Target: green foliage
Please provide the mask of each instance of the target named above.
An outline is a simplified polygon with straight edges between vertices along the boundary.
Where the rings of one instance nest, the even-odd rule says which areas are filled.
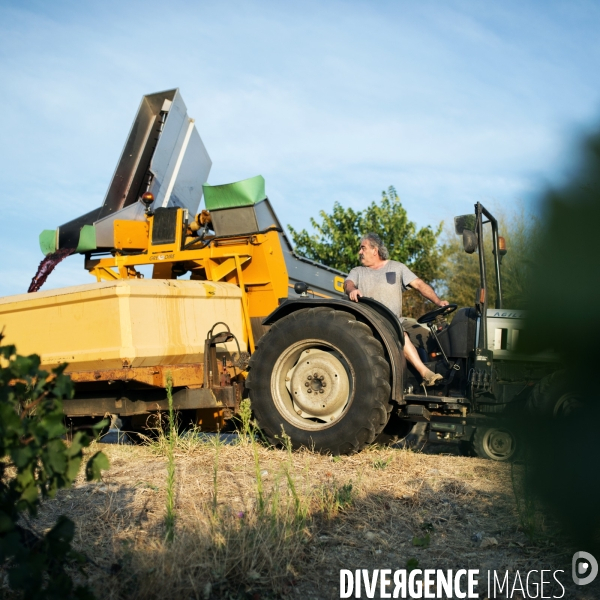
[[[491,209],[499,224],[499,234],[505,238],[508,252],[502,259],[501,266],[503,298],[503,305],[508,308],[515,309],[525,308],[526,294],[526,285],[533,272],[535,245],[539,237],[540,223],[534,216],[525,215],[522,211],[511,218]],[[462,237],[455,234],[453,229],[448,235],[446,246],[447,252],[444,279],[446,290],[445,299],[461,306],[474,306],[476,291],[480,286],[479,256],[477,251],[470,255],[465,252],[462,245]],[[495,272],[491,230],[490,225],[484,225],[484,253],[486,261],[486,267],[488,291],[488,305],[493,308],[496,299]]]
[[[220,434],[218,431],[214,439],[214,445],[215,453],[213,463],[213,497],[212,508],[213,516],[217,516],[218,502],[218,485],[219,481],[218,477],[219,469],[219,457],[221,445]]]
[[[419,560],[413,557],[408,559],[405,566],[408,571],[409,572],[415,569],[419,566]]]
[[[600,395],[594,367],[600,336],[600,313],[594,306],[600,294],[600,280],[597,275],[600,238],[597,227],[600,220],[600,130],[582,140],[580,152],[563,186],[547,190],[543,204],[544,223],[539,240],[536,268],[531,278],[528,291],[529,309],[523,335],[520,339],[522,351],[536,353],[552,348],[565,370],[570,392],[581,404],[559,418],[536,424],[536,428],[528,429],[526,473],[528,488],[559,523],[576,548],[583,548],[597,556],[600,552],[600,469],[600,446],[597,440],[597,425],[600,420]]]
[[[59,489],[69,488],[77,477],[83,458],[83,449],[89,446],[92,439],[83,432],[77,432],[69,446],[62,439],[66,433],[61,399],[73,397],[73,387],[70,378],[63,373],[67,365],[62,365],[49,373],[40,369],[40,359],[35,354],[27,357],[17,355],[15,346],[0,346],[0,400],[0,564],[7,568],[9,587],[22,592],[27,598],[93,598],[87,587],[74,585],[65,567],[67,563],[82,564],[87,559],[70,548],[74,533],[74,523],[62,515],[51,530],[41,537],[22,526],[20,520],[23,514],[35,516],[42,498],[54,498]],[[87,480],[100,478],[101,469],[109,468],[106,456],[99,452],[90,458],[86,466]]]
[[[336,202],[333,208],[333,213],[329,215],[321,210],[319,214],[323,221],[319,223],[311,216],[310,223],[317,233],[311,235],[304,229],[298,232],[289,224],[288,228],[298,254],[344,272],[348,272],[358,264],[358,253],[360,237],[362,233],[361,220],[362,212],[356,212],[351,208],[345,208]]]
[[[253,426],[251,421],[252,415],[251,403],[249,399],[245,399],[240,402],[239,416],[241,427],[240,435],[244,441],[248,442],[253,434]]]
[[[420,547],[425,548],[429,547],[431,539],[430,535],[428,532],[425,536],[421,537],[413,537],[412,540],[412,545],[416,547]]]
[[[376,469],[380,470],[384,470],[391,464],[393,460],[393,456],[389,456],[391,457],[385,458],[381,457],[374,460],[373,463],[373,468]]]
[[[346,508],[352,504],[354,500],[353,495],[353,486],[351,482],[341,486],[336,490],[335,495],[338,506],[342,509]]]
[[[390,259],[404,263],[426,282],[431,283],[441,277],[441,265],[444,249],[438,242],[442,229],[442,223],[435,230],[428,226],[417,230],[416,224],[410,221],[394,187],[390,187],[387,192],[383,191],[380,203],[373,201],[364,211],[355,211],[350,208],[345,208],[336,202],[331,215],[320,210],[321,224],[311,217],[311,224],[316,232],[313,236],[305,230],[298,232],[288,225],[292,238],[299,254],[344,272],[348,272],[359,264],[358,253],[361,235],[371,232],[378,233],[390,252]]]
[[[257,507],[259,515],[263,515],[265,508],[265,493],[263,479],[258,450],[258,445],[254,436],[251,438],[254,458],[256,480],[257,500]]]
[[[348,509],[354,502],[355,491],[351,482],[339,485],[334,479],[322,487],[321,492],[321,505],[324,514],[331,518],[341,511]]]

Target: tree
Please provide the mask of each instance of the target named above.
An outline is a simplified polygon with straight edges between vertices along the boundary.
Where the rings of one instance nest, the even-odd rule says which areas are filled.
[[[321,223],[312,218],[310,222],[316,233],[311,235],[304,229],[298,232],[292,227],[288,225],[297,253],[311,259],[344,272],[348,272],[359,264],[358,252],[361,236],[370,232],[378,234],[390,252],[390,259],[404,263],[422,279],[433,286],[441,278],[445,249],[438,241],[442,230],[442,222],[435,230],[428,226],[418,229],[415,223],[409,220],[406,210],[402,205],[395,188],[391,185],[387,192],[383,191],[380,203],[374,201],[363,211],[355,211],[351,208],[345,208],[335,202],[332,215],[320,210]],[[424,302],[418,293],[403,295],[403,315],[410,316],[424,313]]]
[[[534,247],[539,235],[539,222],[534,216],[526,216],[522,211],[510,218],[501,212],[493,211],[499,223],[499,234],[505,238],[508,252],[502,259],[501,267],[503,300],[503,306],[517,310],[525,308],[526,292],[526,284],[531,274],[534,261]],[[447,233],[446,247],[447,251],[443,282],[446,289],[445,294],[446,299],[461,306],[474,306],[476,292],[480,285],[479,257],[477,252],[470,255],[465,252],[462,245],[462,238],[456,235],[453,230]],[[486,260],[486,269],[488,284],[488,305],[494,307],[496,298],[494,256],[492,252],[491,230],[486,226],[486,236],[484,240],[484,252]]]

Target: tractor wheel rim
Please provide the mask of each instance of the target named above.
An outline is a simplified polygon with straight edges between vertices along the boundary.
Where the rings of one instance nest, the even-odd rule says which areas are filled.
[[[271,389],[276,408],[288,422],[302,429],[323,429],[334,425],[347,410],[353,396],[353,373],[349,362],[341,351],[331,344],[311,339],[293,344],[284,351],[275,363],[272,376]]]
[[[500,429],[490,429],[486,434],[484,438],[484,445],[489,455],[494,457],[499,460],[505,460],[509,458],[514,454],[515,448],[515,439],[509,431]]]

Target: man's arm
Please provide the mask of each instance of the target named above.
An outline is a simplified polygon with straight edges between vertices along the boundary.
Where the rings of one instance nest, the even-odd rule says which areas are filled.
[[[363,295],[352,280],[346,279],[344,283],[344,292],[348,295],[350,300],[353,301],[358,302],[358,297]]]
[[[442,307],[448,305],[448,302],[439,298],[435,292],[432,287],[419,278],[418,278],[410,282],[409,286],[417,290],[424,297],[432,302],[438,306]]]

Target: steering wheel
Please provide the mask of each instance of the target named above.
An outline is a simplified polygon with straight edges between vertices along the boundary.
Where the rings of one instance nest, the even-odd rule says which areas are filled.
[[[445,316],[453,312],[457,309],[458,305],[456,304],[448,304],[448,305],[441,307],[435,309],[431,311],[426,313],[417,319],[417,322],[421,324],[425,324],[429,323],[433,321],[439,316]]]

